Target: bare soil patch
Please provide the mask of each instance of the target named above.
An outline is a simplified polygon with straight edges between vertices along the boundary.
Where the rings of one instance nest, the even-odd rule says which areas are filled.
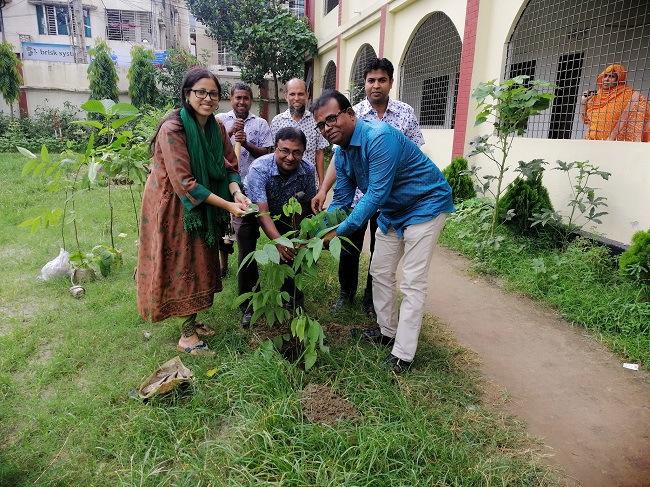
[[[308,419],[317,424],[323,425],[334,426],[338,421],[351,420],[361,417],[354,404],[342,398],[333,392],[328,386],[320,384],[310,384],[304,389],[301,402],[303,412]]]

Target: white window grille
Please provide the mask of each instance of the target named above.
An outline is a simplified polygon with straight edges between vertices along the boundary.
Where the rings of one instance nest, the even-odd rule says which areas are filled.
[[[354,61],[350,79],[349,98],[353,106],[365,98],[365,81],[363,73],[369,61],[377,57],[375,50],[368,44],[362,45],[357,54]]]
[[[285,0],[284,4],[288,11],[293,15],[299,18],[304,17],[305,11],[305,4],[304,0]]]
[[[107,39],[114,40],[140,43],[144,40],[151,42],[152,38],[152,21],[150,12],[118,10],[110,10],[106,9],[107,21]]]
[[[74,12],[69,6],[59,5],[54,5],[40,4],[35,6],[37,15],[38,31],[40,35],[68,35],[71,28],[74,24]],[[90,17],[89,10],[85,8],[82,8],[84,25],[85,37],[91,37]]]
[[[408,47],[401,69],[400,99],[413,107],[420,124],[424,128],[447,129],[454,128],[462,45],[457,29],[447,15],[441,12],[436,12],[429,17],[418,29]]]
[[[330,89],[336,89],[336,66],[333,61],[329,61],[326,66],[323,81],[323,90]]]
[[[534,79],[548,81],[558,86],[552,90],[556,97],[548,110],[528,120],[525,137],[560,139],[580,139],[585,137],[588,128],[580,116],[580,101],[583,91],[598,90],[597,77],[610,64],[621,64],[627,71],[626,84],[647,98],[650,91],[650,3],[646,0],[530,0],[523,11],[509,40],[504,75],[507,79],[524,73]]]

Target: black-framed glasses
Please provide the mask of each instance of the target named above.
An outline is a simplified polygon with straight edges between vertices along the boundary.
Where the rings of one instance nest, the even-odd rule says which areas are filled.
[[[189,91],[193,92],[196,96],[196,97],[200,99],[204,99],[209,95],[211,100],[216,101],[220,99],[220,93],[217,91],[209,91],[209,92],[203,89],[190,89]]]
[[[327,116],[323,122],[321,122],[317,123],[315,129],[320,132],[324,130],[326,126],[330,127],[335,124],[336,124],[338,116],[343,113],[347,111],[347,108],[340,110],[337,114],[334,115],[334,114]]]
[[[301,159],[304,153],[304,151],[298,150],[294,150],[292,151],[286,148],[276,148],[277,151],[281,154],[286,157],[290,154],[294,156],[293,157],[297,159]]]

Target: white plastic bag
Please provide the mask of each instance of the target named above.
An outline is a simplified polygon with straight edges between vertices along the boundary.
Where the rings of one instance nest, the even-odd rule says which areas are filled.
[[[69,276],[71,271],[71,267],[69,259],[70,253],[61,248],[58,256],[54,259],[45,264],[41,270],[41,279],[46,280],[63,276]]]

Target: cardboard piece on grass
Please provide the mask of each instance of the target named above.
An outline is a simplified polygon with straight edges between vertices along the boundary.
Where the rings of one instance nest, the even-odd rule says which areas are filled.
[[[182,383],[191,381],[194,377],[193,372],[183,364],[179,356],[176,356],[162,365],[141,384],[138,391],[140,398],[147,399],[155,395],[164,394],[174,389]]]

